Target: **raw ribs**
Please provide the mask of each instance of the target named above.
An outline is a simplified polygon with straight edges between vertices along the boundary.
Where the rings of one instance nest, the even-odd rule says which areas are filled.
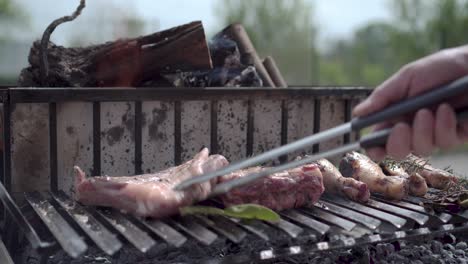
[[[205,199],[211,191],[214,181],[204,183],[195,185],[183,191],[174,191],[173,187],[184,180],[217,170],[227,165],[228,161],[222,155],[209,155],[209,151],[205,148],[190,160],[179,166],[173,167],[157,173],[126,177],[113,177],[103,176],[86,178],[84,172],[79,168],[75,166],[76,176],[76,199],[80,202],[87,205],[111,207],[139,216],[146,217],[161,218],[178,213],[178,208],[193,204],[193,203]]]

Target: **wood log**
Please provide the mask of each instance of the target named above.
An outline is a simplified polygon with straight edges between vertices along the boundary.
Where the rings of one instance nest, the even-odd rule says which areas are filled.
[[[241,55],[241,59],[243,64],[248,65],[254,65],[263,82],[263,86],[270,87],[275,87],[275,85],[264,66],[256,50],[247,33],[245,29],[242,25],[238,23],[234,23],[223,30],[223,33],[226,34],[229,38],[234,40],[238,45]]]
[[[263,64],[273,81],[276,87],[287,88],[288,86],[274,59],[270,56],[268,56],[264,59]]]
[[[153,85],[159,81],[164,81],[160,74],[172,73],[180,71],[212,70],[212,64],[203,26],[200,20],[139,38],[123,39],[94,46],[74,48],[66,48],[49,43],[47,50],[49,69],[46,84],[41,85],[40,66],[40,42],[36,41],[33,45],[28,58],[30,66],[21,72],[18,82],[18,87],[31,86],[38,87],[42,86],[57,87],[139,87],[149,83]]]

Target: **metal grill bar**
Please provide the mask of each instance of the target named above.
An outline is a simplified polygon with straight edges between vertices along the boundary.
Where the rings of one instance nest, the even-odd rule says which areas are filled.
[[[428,216],[429,218],[428,223],[426,224],[433,226],[439,226],[443,224],[448,223],[452,218],[452,216],[448,214],[444,213],[439,213],[433,214],[429,212],[427,212],[425,208],[421,206],[402,201],[387,201],[383,199],[379,198],[374,198],[377,200],[383,202],[406,209],[416,211]]]
[[[282,212],[281,215],[299,223],[312,229],[319,233],[320,235],[324,235],[329,231],[330,227],[331,226],[329,226],[309,217],[306,216],[302,214],[295,210],[289,210]]]
[[[57,152],[57,103],[49,103],[49,135],[50,169],[50,181],[51,191],[58,191],[58,175]]]
[[[68,214],[93,241],[98,247],[108,255],[112,255],[118,251],[123,246],[121,242],[117,239],[116,235],[111,232],[106,228],[91,214],[82,206],[77,203],[70,200],[63,194],[53,194],[52,196],[65,210]]]
[[[327,196],[322,199],[338,205],[343,206],[350,209],[355,210],[361,213],[375,217],[381,220],[386,221],[398,228],[402,228],[408,225],[408,221],[405,219],[373,208],[351,201],[344,199],[340,197],[333,197]]]
[[[400,203],[401,205],[410,206],[413,208],[419,207],[426,211],[426,209],[419,205],[422,203],[422,199],[418,197],[413,197],[409,196],[411,197],[407,197],[402,201]],[[440,220],[444,222],[445,223],[447,223],[452,220],[453,217],[461,217],[466,219],[464,220],[468,220],[468,217],[463,217],[463,215],[455,214],[457,215],[452,215],[445,213],[441,212],[443,213],[436,212],[434,215],[440,218]]]
[[[229,220],[239,225],[245,229],[256,235],[262,239],[266,241],[269,241],[268,231],[269,227],[263,223],[259,221],[251,221],[247,224],[243,223],[241,220],[234,218],[229,218]]]
[[[142,103],[141,101],[137,101],[133,104],[135,104],[135,124],[134,128],[135,142],[135,175],[139,175],[143,173],[142,168],[142,162],[143,164],[142,157],[143,159],[142,150],[142,132],[143,120],[142,107]]]
[[[344,229],[344,230],[349,231],[356,227],[356,223],[350,221],[327,212],[319,210],[320,209],[314,208],[305,208],[300,210],[300,211],[312,216],[318,219],[320,219],[328,223],[333,224]]]
[[[12,259],[5,246],[5,245],[1,239],[0,242],[0,263],[5,264],[14,264],[13,260]]]
[[[218,237],[216,234],[203,226],[197,223],[195,218],[188,216],[190,217],[178,218],[174,221],[172,221],[173,224],[191,236],[195,239],[199,241],[203,244],[208,246],[212,244]]]
[[[288,219],[301,225],[304,229],[283,219],[277,223],[257,221],[246,223],[239,220],[218,216],[211,217],[199,216],[178,217],[164,220],[144,220],[125,215],[111,209],[93,210],[93,208],[84,208],[62,193],[52,195],[57,205],[49,202],[50,196],[35,192],[25,194],[28,201],[68,255],[74,257],[79,256],[85,251],[87,246],[83,240],[78,244],[73,244],[80,240],[79,236],[54,207],[58,205],[60,210],[64,210],[95,243],[100,249],[110,255],[115,253],[124,245],[115,237],[118,232],[141,252],[146,252],[158,243],[146,233],[152,232],[172,246],[181,248],[189,239],[177,231],[174,227],[189,235],[191,239],[195,239],[205,246],[212,246],[220,235],[235,243],[240,243],[245,240],[248,234],[252,234],[265,241],[271,241],[272,227],[283,231],[298,244],[287,248],[262,250],[257,256],[261,259],[269,259],[281,256],[315,252],[340,248],[347,248],[363,244],[377,243],[423,236],[468,229],[468,224],[452,224],[440,225],[434,229],[423,227],[406,231],[400,230],[386,233],[381,231],[386,228],[389,222],[379,220],[359,212],[363,208],[350,206],[350,201],[337,197],[322,202],[314,208],[304,208],[285,211],[281,214]],[[390,212],[386,213],[377,208],[367,207],[367,205],[357,204],[363,207],[373,209],[378,215],[393,214]],[[101,221],[105,221],[114,228],[106,230]],[[388,206],[399,206],[387,204],[388,201],[382,202],[372,201],[371,204],[381,203]],[[313,233],[322,235],[318,242]],[[140,225],[148,227],[147,231],[140,229]],[[70,244],[60,243],[65,241],[68,237]],[[323,223],[322,221],[329,222],[332,226]],[[56,230],[64,230],[62,234]],[[420,208],[410,206],[415,210]],[[305,236],[298,236],[304,232]],[[97,234],[102,237],[96,239]],[[409,209],[405,210],[415,212]]]
[[[429,219],[430,218],[426,215],[412,211],[408,210],[395,206],[374,200],[373,201],[372,199],[368,201],[366,205],[392,213],[399,215],[403,217],[409,218],[413,220],[420,225],[425,225]]]
[[[48,200],[49,197],[45,198],[38,192],[34,192],[32,193],[27,193],[25,197],[28,203],[33,209],[45,224],[66,253],[75,258],[84,253],[88,248],[84,240],[78,234],[62,217]]]
[[[299,236],[304,230],[300,227],[283,219],[281,219],[277,222],[271,223],[270,224],[280,229],[290,236],[290,237],[295,238]]]
[[[247,234],[242,230],[236,226],[228,222],[228,221],[221,217],[213,217],[213,221],[207,217],[201,216],[197,216],[198,220],[199,219],[208,226],[224,236],[230,240],[235,243],[239,243],[245,238]]]
[[[147,233],[143,231],[130,221],[130,220],[120,213],[114,210],[99,210],[98,213],[101,216],[121,234],[134,246],[141,252],[144,253],[153,247],[156,243]]]
[[[324,210],[326,210],[349,219],[353,219],[358,222],[370,229],[374,230],[378,228],[381,224],[382,222],[379,220],[375,218],[359,213],[355,211],[338,206],[334,204],[323,201],[320,202],[323,203],[324,207],[320,207]]]
[[[179,247],[183,245],[187,240],[187,238],[170,226],[163,222],[159,220],[147,220],[139,219],[143,224],[161,238],[168,243],[176,247]]]

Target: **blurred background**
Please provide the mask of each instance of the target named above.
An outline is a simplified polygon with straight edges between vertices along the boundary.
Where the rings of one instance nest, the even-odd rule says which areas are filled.
[[[73,22],[61,25],[53,34],[51,40],[58,45],[68,46],[80,46],[100,43],[124,37],[133,37],[154,32],[196,20],[203,22],[209,38],[233,22],[241,22],[246,28],[261,56],[271,55],[275,58],[289,85],[345,85],[374,87],[387,78],[403,65],[416,59],[441,49],[468,43],[468,0],[361,0],[357,1],[341,0],[179,0],[164,1],[143,0],[88,0],[82,15]],[[79,4],[79,0],[0,0],[0,85],[14,85],[21,69],[27,65],[27,56],[32,42],[40,38],[43,31],[51,21],[62,16],[71,14]],[[456,164],[466,163],[467,155],[462,155],[459,162],[450,162]],[[468,148],[461,147],[462,152]]]
[[[60,26],[52,36],[52,41],[63,46],[79,46],[146,34],[196,20],[202,20],[209,38],[232,22],[239,21],[245,25],[261,56],[273,55],[290,85],[360,85],[373,86],[382,81],[403,65],[415,59],[443,48],[460,45],[468,42],[468,0],[361,0],[357,1],[341,0],[316,1],[312,0],[177,0],[167,1],[140,0],[90,0],[78,20]],[[0,79],[2,84],[14,84],[20,69],[27,64],[27,55],[32,41],[39,39],[49,23],[59,17],[71,14],[78,4],[79,0],[43,0],[39,1],[23,0],[0,0]]]

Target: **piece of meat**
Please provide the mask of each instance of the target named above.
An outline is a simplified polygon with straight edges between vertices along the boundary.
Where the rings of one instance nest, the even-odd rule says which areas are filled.
[[[367,202],[370,197],[370,192],[367,184],[357,180],[353,178],[347,178],[343,177],[339,170],[329,161],[325,159],[321,159],[316,162],[322,174],[325,188],[325,192],[330,192],[328,193],[343,195],[355,201],[362,202]]]
[[[384,173],[388,176],[400,177],[408,180],[409,188],[409,193],[413,195],[422,197],[426,194],[428,190],[428,186],[425,179],[418,173],[412,173],[411,175],[400,166],[396,164],[389,165],[384,162],[383,161],[380,165]]]
[[[174,191],[172,187],[185,180],[206,173],[217,170],[227,165],[228,161],[222,155],[209,155],[209,151],[205,148],[190,160],[181,165],[167,169],[158,173],[126,177],[113,177],[103,176],[87,178],[84,173],[79,167],[75,167],[76,175],[76,199],[80,202],[87,205],[112,207],[138,216],[160,218],[172,215],[177,213],[179,208],[206,199],[212,188],[216,180],[195,185],[183,191]]]
[[[409,185],[406,179],[399,177],[387,177],[383,172],[379,165],[366,156],[357,152],[350,152],[352,153],[347,153],[340,163],[340,171],[344,177],[350,177],[367,184],[371,192],[379,193],[390,199],[400,200],[408,194]]]
[[[453,175],[446,171],[439,169],[435,168],[430,165],[424,160],[414,155],[410,155],[406,158],[410,161],[413,162],[423,167],[418,173],[424,178],[428,185],[430,187],[443,190],[449,187],[449,185],[458,181],[456,176]]]
[[[221,197],[223,203],[227,206],[239,204],[250,203],[259,204],[278,211],[305,206],[309,206],[317,202],[324,191],[323,181],[321,172],[316,164],[312,164],[303,166],[286,171],[270,175],[257,180],[247,185],[235,188]],[[221,177],[219,182],[225,182],[267,169],[269,169],[264,167],[255,167],[238,171]]]

